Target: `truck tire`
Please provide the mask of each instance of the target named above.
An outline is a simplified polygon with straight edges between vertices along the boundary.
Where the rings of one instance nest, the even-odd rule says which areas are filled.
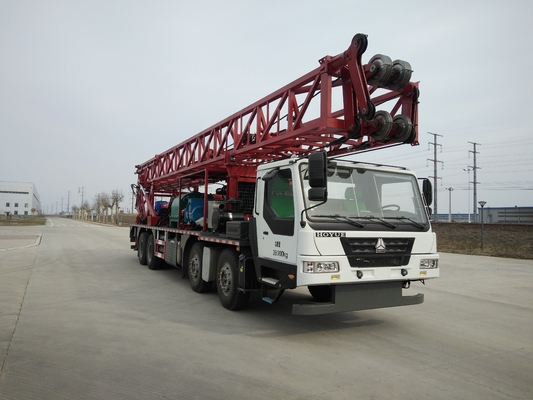
[[[221,254],[218,262],[216,283],[219,300],[224,308],[231,310],[238,310],[244,308],[247,304],[250,296],[250,292],[243,292],[238,289],[239,272],[238,271],[238,253],[232,249],[224,249]]]
[[[139,262],[142,266],[147,264],[146,250],[147,240],[149,233],[145,231],[144,231],[140,233],[138,241],[138,256]]]
[[[162,268],[164,261],[158,257],[154,255],[155,249],[155,240],[153,234],[149,234],[147,241],[146,248],[146,257],[148,268],[151,270],[157,270]]]
[[[308,289],[313,298],[318,302],[331,302],[332,296],[332,290],[330,285],[321,285],[319,286],[308,286]]]
[[[188,266],[189,283],[193,291],[200,293],[204,293],[210,290],[212,286],[212,282],[205,282],[202,278],[203,258],[203,254],[204,244],[196,241],[193,245],[189,253]]]

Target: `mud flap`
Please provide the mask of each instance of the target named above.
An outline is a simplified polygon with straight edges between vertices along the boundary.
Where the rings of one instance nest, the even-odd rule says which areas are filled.
[[[292,315],[317,315],[380,308],[410,305],[421,304],[424,300],[424,295],[420,293],[412,296],[402,296],[402,282],[384,282],[379,283],[348,285],[340,285],[332,286],[332,302],[322,303],[293,304]]]

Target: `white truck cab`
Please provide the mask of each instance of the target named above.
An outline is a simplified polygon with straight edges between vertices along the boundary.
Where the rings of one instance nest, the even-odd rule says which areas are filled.
[[[256,270],[260,278],[281,290],[307,285],[315,300],[328,302],[330,308],[358,308],[362,292],[365,300],[360,306],[366,308],[374,301],[381,308],[384,300],[391,306],[423,302],[423,295],[401,296],[401,289],[409,287],[411,281],[422,281],[439,276],[435,234],[431,230],[426,203],[420,191],[417,179],[411,171],[401,168],[346,161],[327,161],[324,153],[315,153],[304,159],[289,159],[259,166],[257,172],[256,194],[253,215],[257,247],[255,256]],[[326,304],[317,307],[297,305],[293,312],[301,314],[323,311]],[[351,293],[357,296],[338,305],[340,291],[345,297]]]

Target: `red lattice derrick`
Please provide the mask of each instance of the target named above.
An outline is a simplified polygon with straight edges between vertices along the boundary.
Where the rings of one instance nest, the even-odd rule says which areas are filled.
[[[276,91],[176,146],[136,167],[139,181],[145,187],[171,187],[177,179],[189,176],[188,182],[193,182],[195,174],[200,174],[207,169],[214,175],[224,175],[231,166],[251,166],[296,155],[301,156],[324,149],[331,155],[347,154],[402,143],[417,144],[418,129],[417,122],[418,84],[406,81],[398,85],[398,71],[409,68],[409,64],[398,60],[393,64],[387,56],[374,56],[371,63],[362,66],[361,57],[366,48],[366,36],[359,34],[354,37],[348,50],[334,57],[328,56],[321,58],[319,67]],[[381,106],[390,108],[384,115],[374,112]],[[375,76],[384,75],[383,71],[390,75],[380,81]],[[400,128],[407,124],[402,135]],[[400,113],[402,118],[393,120]],[[390,82],[393,89],[386,88]],[[373,80],[374,84],[368,84],[368,80]]]

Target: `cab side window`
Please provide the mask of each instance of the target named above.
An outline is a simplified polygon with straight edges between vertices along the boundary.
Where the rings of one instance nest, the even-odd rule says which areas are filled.
[[[290,170],[283,170],[267,183],[267,203],[272,209],[278,218],[290,218],[294,217],[294,203],[292,187],[292,179]]]
[[[287,169],[278,171],[275,175],[266,182],[263,214],[266,222],[274,234],[278,234],[290,236],[294,235],[294,202],[291,170]]]

